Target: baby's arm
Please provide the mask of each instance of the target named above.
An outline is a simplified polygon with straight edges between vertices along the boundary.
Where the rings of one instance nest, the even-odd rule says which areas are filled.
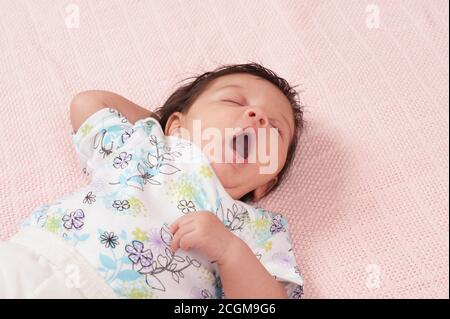
[[[287,298],[287,294],[282,284],[275,279],[265,268],[245,242],[228,230],[215,214],[205,211],[201,211],[183,215],[171,225],[170,229],[174,236],[171,245],[173,252],[180,248],[184,250],[196,249],[217,263],[224,293],[227,298],[268,298],[272,299],[279,298]]]
[[[109,107],[116,109],[121,113],[133,124],[138,120],[152,116],[155,117],[155,114],[148,110],[115,93],[101,90],[91,90],[78,93],[72,100],[70,107],[70,117],[74,134],[84,121],[91,115],[102,108]]]
[[[232,246],[218,263],[220,276],[224,291],[227,298],[254,298],[258,299],[263,298],[276,299],[283,298],[287,298],[287,294],[282,284],[275,279],[265,268],[247,245],[247,244],[237,237],[236,237]]]

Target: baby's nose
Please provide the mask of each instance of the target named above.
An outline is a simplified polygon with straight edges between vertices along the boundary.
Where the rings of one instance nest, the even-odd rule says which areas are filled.
[[[246,116],[251,119],[254,124],[256,124],[256,127],[264,127],[266,126],[268,122],[267,118],[264,113],[260,110],[256,109],[250,109],[246,111]]]

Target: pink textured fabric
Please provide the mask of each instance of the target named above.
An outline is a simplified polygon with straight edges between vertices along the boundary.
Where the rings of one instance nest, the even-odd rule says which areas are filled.
[[[416,1],[319,1],[315,0],[187,1],[181,0],[23,1],[1,0],[0,5],[0,151],[1,180],[0,189],[0,239],[8,239],[18,228],[19,223],[35,206],[54,200],[86,184],[71,143],[68,105],[75,92],[88,89],[109,89],[150,108],[160,105],[176,87],[179,80],[214,68],[225,63],[260,62],[299,86],[306,109],[307,130],[301,140],[293,167],[283,185],[259,204],[268,209],[281,212],[288,218],[298,261],[305,280],[305,298],[394,298],[449,297],[448,115],[448,31],[448,0]],[[79,28],[68,28],[69,16],[79,9]],[[379,17],[379,25],[373,28],[374,18]]]

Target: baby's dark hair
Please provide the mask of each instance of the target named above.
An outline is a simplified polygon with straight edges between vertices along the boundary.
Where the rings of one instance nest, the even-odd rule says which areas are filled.
[[[164,130],[170,115],[175,112],[179,112],[183,113],[188,111],[195,101],[213,80],[228,74],[244,73],[254,75],[264,79],[270,82],[280,89],[280,90],[289,100],[294,116],[294,124],[295,128],[293,138],[288,149],[285,165],[278,175],[277,183],[272,187],[270,191],[274,190],[281,182],[286,172],[293,162],[296,147],[304,126],[303,113],[303,108],[298,94],[295,89],[296,86],[292,86],[284,79],[280,77],[274,72],[257,63],[253,63],[242,64],[224,65],[219,67],[212,71],[204,73],[200,75],[189,77],[181,81],[192,80],[178,88],[172,93],[163,105],[155,110],[155,113],[158,117],[161,125]],[[253,190],[239,199],[245,201],[253,200]]]

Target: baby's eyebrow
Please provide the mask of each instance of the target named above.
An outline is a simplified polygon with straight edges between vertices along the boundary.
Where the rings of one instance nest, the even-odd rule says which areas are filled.
[[[231,88],[231,87],[243,89],[245,88],[241,86],[236,84],[228,84],[230,85],[226,85],[217,89],[216,91],[217,91],[227,88]]]

